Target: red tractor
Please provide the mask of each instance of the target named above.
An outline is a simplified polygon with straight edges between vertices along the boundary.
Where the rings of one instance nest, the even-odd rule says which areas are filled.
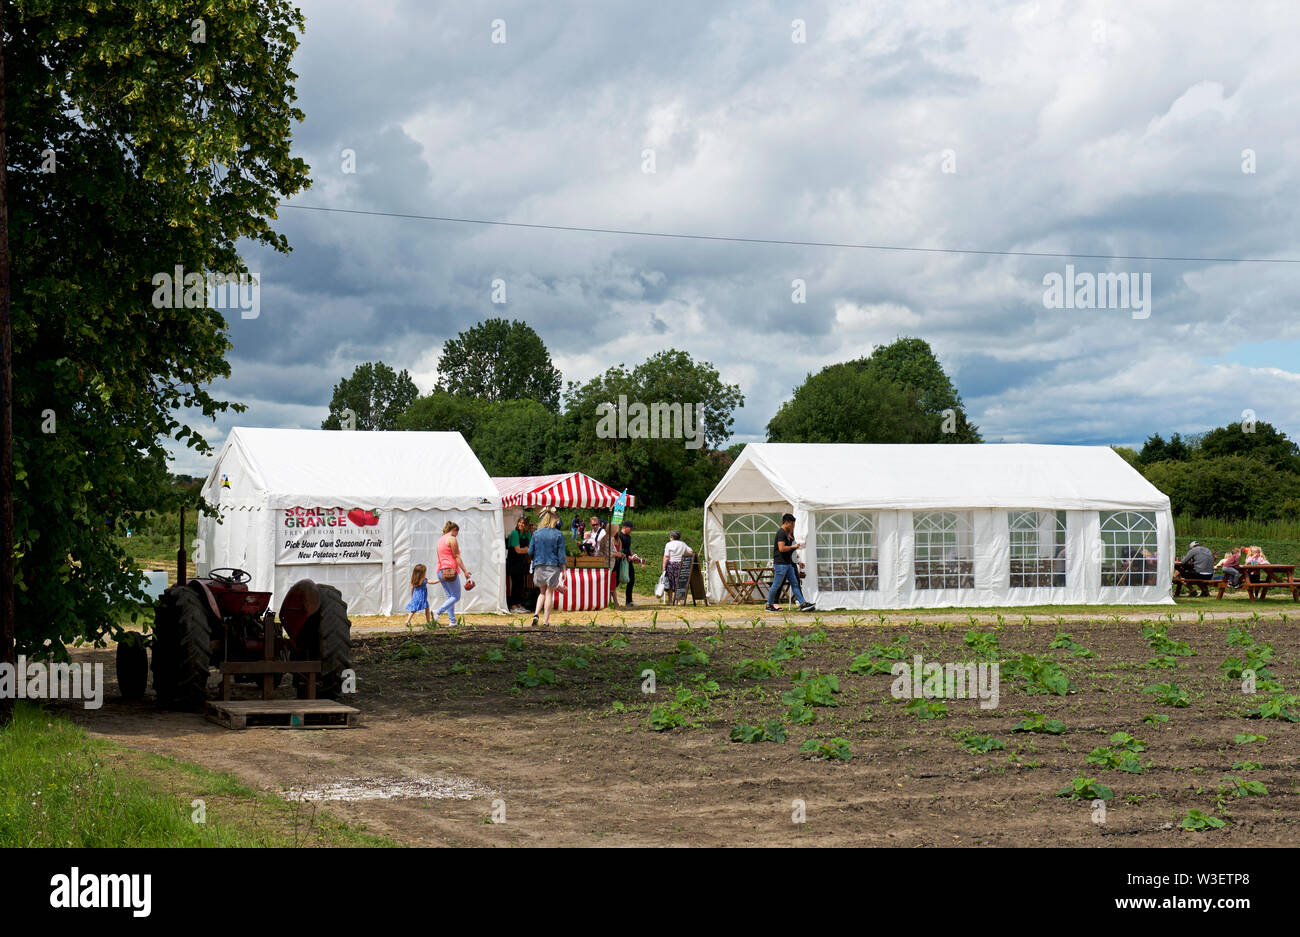
[[[166,589],[156,606],[151,667],[158,706],[175,709],[200,709],[206,699],[210,669],[232,662],[319,661],[321,670],[314,677],[316,697],[337,698],[345,675],[350,666],[350,623],[345,602],[336,588],[303,579],[290,589],[281,606],[278,623],[270,607],[271,593],[248,591],[251,576],[241,569],[221,568]],[[236,673],[234,679],[248,682],[269,681],[263,686],[268,692],[281,681],[283,673],[267,673],[264,667],[253,673]],[[307,695],[308,674],[296,672],[292,675],[300,697]]]

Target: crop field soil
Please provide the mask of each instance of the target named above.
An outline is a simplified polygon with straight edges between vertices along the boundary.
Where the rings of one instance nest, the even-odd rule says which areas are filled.
[[[111,700],[100,711],[64,710],[91,730],[135,747],[199,763],[292,799],[312,799],[339,818],[401,842],[422,845],[509,845],[1282,846],[1300,841],[1300,740],[1296,625],[1280,617],[1180,624],[1165,620],[1070,622],[1065,626],[932,624],[842,626],[800,620],[798,628],[705,625],[687,632],[573,626],[538,629],[491,627],[363,636],[353,640],[362,728],[339,731],[223,730],[191,714],[157,714],[149,704]],[[895,663],[913,664],[918,654],[926,664],[999,663],[998,700],[896,698]],[[112,663],[107,651],[86,651],[86,656]]]

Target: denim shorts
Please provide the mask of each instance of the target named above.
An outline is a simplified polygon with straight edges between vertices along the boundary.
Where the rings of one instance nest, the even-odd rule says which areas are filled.
[[[560,585],[564,571],[564,567],[553,565],[543,565],[534,565],[533,572],[533,579],[535,584],[540,587],[556,588]]]

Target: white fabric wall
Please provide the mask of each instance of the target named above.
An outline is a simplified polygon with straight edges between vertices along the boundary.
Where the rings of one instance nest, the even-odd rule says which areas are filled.
[[[386,580],[383,563],[348,564],[308,564],[282,565],[275,567],[273,597],[277,609],[291,586],[303,578],[338,588],[348,607],[348,617],[383,614]]]
[[[913,588],[915,550],[914,511],[874,511],[880,589],[845,592],[822,591],[818,587],[817,519],[840,511],[813,512],[796,503],[796,537],[808,543],[799,558],[806,564],[805,597],[817,603],[820,610],[894,608],[984,607],[1087,604],[1171,604],[1169,581],[1172,570],[1173,525],[1167,512],[1156,512],[1158,565],[1157,584],[1102,588],[1100,568],[1102,554],[1099,512],[1093,511],[1066,511],[1066,586],[1009,587],[1010,563],[1009,514],[1015,510],[1043,510],[1030,507],[954,511],[967,514],[971,519],[975,588],[920,590]],[[719,602],[726,596],[712,559],[726,556],[726,540],[722,522],[723,514],[791,510],[775,502],[728,504],[715,502],[705,513],[705,537],[710,560],[710,597]],[[1055,530],[1045,525],[1040,533],[1046,547],[1054,544]]]
[[[388,614],[402,611],[409,599],[411,573],[417,562],[428,566],[430,580],[429,599],[432,609],[443,603],[445,595],[436,578],[436,544],[445,523],[450,520],[461,526],[458,540],[465,565],[474,575],[475,589],[462,595],[461,601],[457,603],[457,613],[504,611],[506,595],[504,538],[502,514],[500,508],[457,511],[420,510],[390,512],[395,516],[391,576],[392,604]]]
[[[723,601],[725,592],[717,566],[718,562],[724,564],[727,558],[724,515],[752,513],[764,514],[792,512],[792,506],[789,502],[774,500],[737,503],[716,503],[705,509],[703,537],[704,541],[703,548],[707,565],[706,576],[706,592],[712,602]]]
[[[254,591],[270,591],[274,573],[273,528],[268,521],[268,516],[273,513],[257,507],[224,505],[219,508],[221,522],[206,516],[199,516],[197,536],[202,543],[202,561],[196,561],[192,543],[185,545],[190,557],[188,567],[190,576],[206,575],[214,568],[233,568],[246,570],[252,578],[248,587]],[[187,533],[187,539],[192,541],[195,535],[192,528]]]

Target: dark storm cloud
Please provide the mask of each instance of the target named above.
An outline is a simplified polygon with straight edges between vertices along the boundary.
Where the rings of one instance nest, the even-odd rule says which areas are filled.
[[[1049,2],[982,9],[926,4],[657,3],[653,5],[344,3],[305,2],[308,28],[295,62],[305,123],[295,130],[295,151],[311,164],[314,184],[298,204],[549,224],[873,244],[1191,256],[1294,256],[1298,88],[1291,63],[1296,12],[1270,4],[1245,17],[1226,7],[1186,18],[1172,2],[1131,9]],[[930,341],[989,439],[1053,442],[1138,442],[1152,431],[1194,431],[1253,407],[1300,436],[1300,377],[1292,370],[1233,363],[1232,344],[1263,322],[1276,340],[1300,340],[1295,269],[1257,265],[1075,261],[1076,270],[1152,273],[1153,316],[1135,321],[1127,310],[1044,309],[1043,276],[1065,270],[1068,259],[932,255],[537,231],[283,209],[277,224],[295,248],[288,258],[250,249],[247,263],[265,276],[261,318],[231,323],[233,376],[220,391],[251,406],[247,414],[220,420],[214,439],[235,423],[318,426],[334,383],[362,361],[383,360],[432,387],[441,343],[480,319],[521,318],[539,330],[568,379],[586,378],[615,361],[634,365],[663,347],[684,348],[742,386],[747,402],[736,421],[737,439],[760,438],[767,421],[804,375],[908,334]],[[791,42],[794,18],[806,21],[807,43]],[[805,281],[807,303],[791,303],[793,279]],[[496,18],[506,20],[507,43],[490,42]],[[492,303],[493,280],[505,281],[508,302]],[[1257,172],[1242,173],[1244,149],[1256,154]],[[643,172],[645,150],[654,150],[655,173]],[[355,152],[355,172],[345,172],[343,150]]]

